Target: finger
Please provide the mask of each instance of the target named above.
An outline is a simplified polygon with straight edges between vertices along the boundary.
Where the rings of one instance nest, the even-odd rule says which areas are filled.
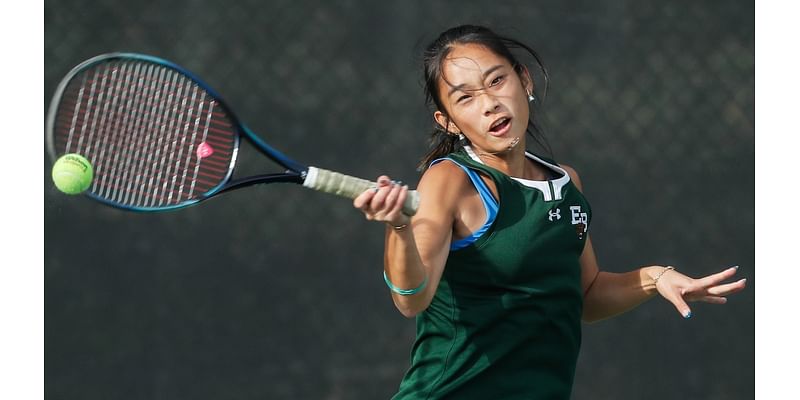
[[[713,304],[724,304],[728,301],[725,297],[715,296],[704,296],[703,298],[699,299],[701,301]]]
[[[376,192],[375,189],[368,189],[355,198],[353,202],[354,207],[364,211],[365,207],[371,201],[373,197]]]
[[[746,285],[746,279],[742,279],[732,283],[715,286],[708,289],[707,293],[717,296],[726,296],[740,291],[744,289]]]
[[[386,199],[388,195],[391,190],[391,186],[384,186],[379,188],[373,197],[370,203],[371,209],[377,212],[385,209]]]
[[[398,186],[394,189],[393,189],[391,194],[393,203],[389,203],[387,198],[387,206],[392,205],[388,212],[387,217],[388,218],[393,220],[399,216],[403,215],[403,219],[409,218],[402,211],[406,197],[407,197],[408,187],[406,186]]]
[[[388,176],[384,175],[380,175],[376,181],[378,187],[382,187],[387,186],[391,183],[391,179]]]
[[[392,182],[389,177],[385,175],[382,175],[377,178],[376,184],[377,186],[372,190],[377,193],[372,197],[371,205],[372,209],[377,211],[382,208],[387,194],[387,188],[391,188]]]
[[[396,210],[401,213],[407,197],[409,189],[407,185],[405,185],[400,188],[399,194],[397,200]]]
[[[681,296],[677,293],[672,293],[666,297],[675,307],[680,314],[685,318],[690,318],[692,314],[690,308]]]
[[[699,279],[697,281],[698,284],[705,287],[715,286],[719,283],[732,277],[737,272],[738,266],[734,266],[715,274],[710,275]]]
[[[387,195],[385,199],[385,208],[388,216],[394,216],[394,211],[397,207],[396,208],[396,203],[399,196],[399,192],[401,191],[401,186],[393,184]]]

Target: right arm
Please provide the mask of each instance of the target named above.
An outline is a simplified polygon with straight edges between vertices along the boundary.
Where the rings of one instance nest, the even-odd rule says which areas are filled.
[[[464,192],[465,179],[453,179],[465,174],[457,172],[459,168],[451,163],[443,162],[430,167],[423,176],[417,189],[420,196],[420,205],[415,216],[410,218],[401,212],[408,188],[390,184],[389,177],[381,176],[378,180],[378,191],[365,191],[354,200],[354,206],[362,210],[369,220],[381,221],[387,223],[385,240],[384,269],[389,280],[396,287],[406,289],[416,288],[427,278],[427,283],[424,289],[412,295],[402,295],[392,292],[393,301],[400,312],[409,319],[427,308],[432,299],[442,275],[447,258],[453,233],[453,227],[459,201]],[[406,228],[397,230],[392,227],[408,224]]]

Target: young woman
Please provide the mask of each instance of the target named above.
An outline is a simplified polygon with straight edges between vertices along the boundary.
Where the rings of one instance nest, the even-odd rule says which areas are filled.
[[[570,396],[581,337],[581,321],[596,321],[626,312],[658,293],[670,301],[685,318],[692,316],[687,302],[702,301],[723,305],[726,296],[745,288],[745,280],[722,284],[736,273],[735,267],[697,280],[686,276],[669,266],[648,266],[622,274],[603,272],[598,268],[588,231],[591,221],[591,207],[581,192],[580,176],[572,167],[526,152],[526,131],[532,135],[531,115],[537,92],[527,67],[520,63],[509,49],[525,49],[538,61],[536,53],[520,42],[499,36],[482,26],[460,26],[444,32],[426,49],[424,69],[427,95],[434,108],[433,117],[440,128],[440,143],[426,158],[419,186],[420,208],[412,219],[400,212],[408,189],[381,175],[377,188],[361,194],[353,203],[368,219],[386,223],[384,270],[396,307],[407,317],[416,316],[417,338],[413,346],[411,366],[402,382],[396,399],[532,399],[566,399]]]

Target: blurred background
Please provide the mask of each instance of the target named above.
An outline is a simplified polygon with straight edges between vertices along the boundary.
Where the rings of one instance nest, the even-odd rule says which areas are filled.
[[[414,167],[426,150],[433,119],[423,100],[420,51],[445,28],[464,23],[482,23],[535,47],[550,72],[550,85],[544,104],[536,110],[556,159],[577,168],[593,210],[592,239],[602,268],[617,273],[650,264],[671,264],[690,276],[701,276],[738,264],[749,288],[722,306],[693,303],[694,318],[683,320],[669,303],[659,297],[617,318],[585,326],[573,399],[751,399],[754,395],[754,4],[741,1],[480,1],[382,2],[245,1],[177,0],[172,1],[52,0],[45,2],[45,77],[43,116],[59,80],[77,63],[100,53],[118,51],[146,53],[169,59],[197,74],[225,97],[239,117],[272,145],[300,161],[364,177],[387,173],[415,186],[420,176]],[[53,399],[387,399],[394,393],[408,365],[415,324],[396,311],[381,276],[383,227],[369,222],[345,200],[287,185],[268,185],[230,193],[188,209],[160,214],[131,214],[57,192],[49,177],[51,162],[43,151],[45,206],[45,394]],[[273,167],[258,154],[243,147],[240,175]]]

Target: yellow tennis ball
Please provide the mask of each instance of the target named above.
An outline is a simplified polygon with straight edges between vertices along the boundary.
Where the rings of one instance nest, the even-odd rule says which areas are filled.
[[[59,158],[55,163],[52,170],[52,178],[57,188],[64,193],[72,195],[81,193],[90,187],[93,177],[93,169],[91,164],[87,159],[80,155],[75,153],[66,154]]]

